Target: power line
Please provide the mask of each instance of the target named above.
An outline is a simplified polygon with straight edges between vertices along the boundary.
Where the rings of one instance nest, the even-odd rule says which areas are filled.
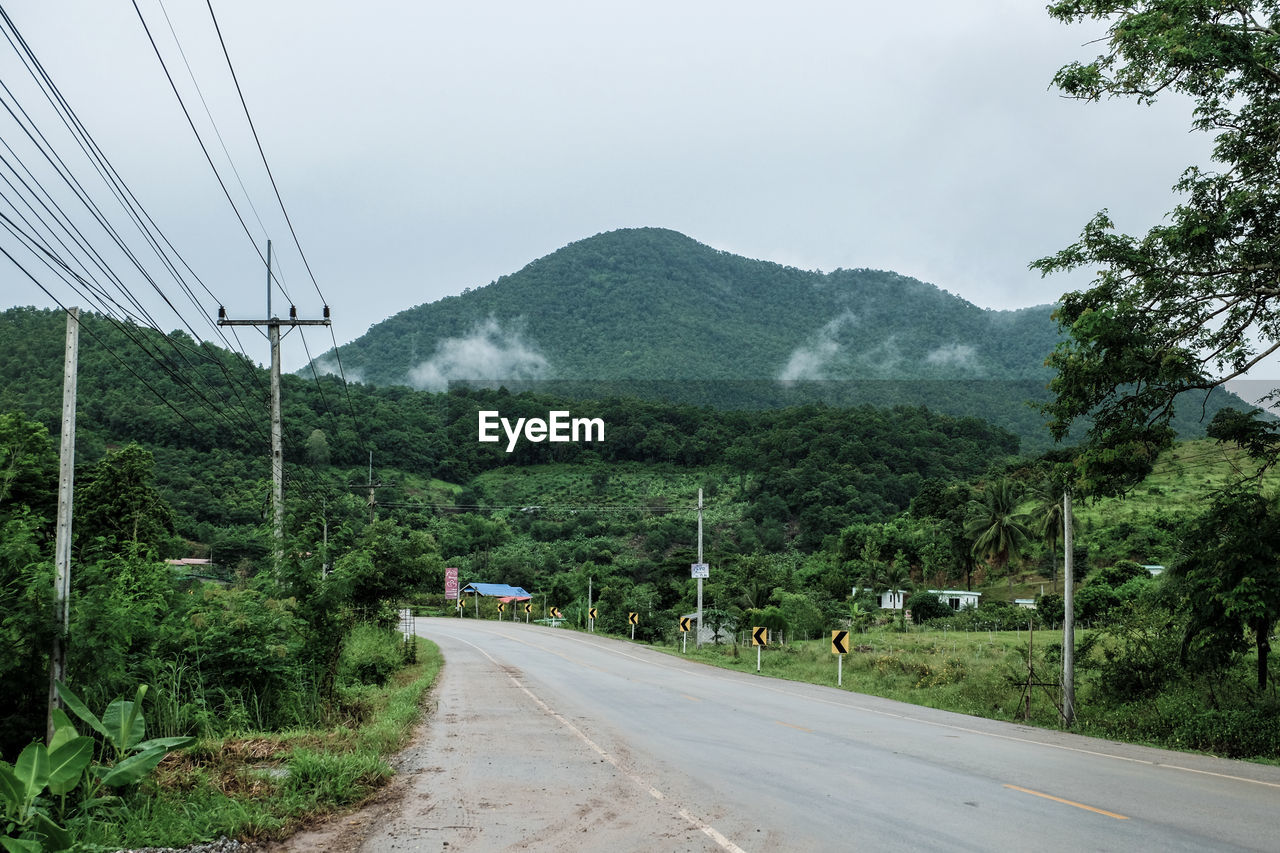
[[[253,246],[260,259],[265,264],[266,258],[256,242],[228,189],[180,93],[136,0],[132,0],[132,4],[164,73],[193,134],[206,160],[243,230]],[[293,301],[287,292],[283,292],[288,300]]]
[[[328,301],[324,296],[303,250],[282,198],[245,99],[212,5],[211,0],[206,0],[218,39],[247,121],[277,200],[288,226],[295,245],[314,286],[323,303],[328,305]]]
[[[164,234],[121,177],[60,91],[7,13],[0,6],[0,14],[8,25],[4,35],[39,89],[85,155],[170,273],[206,322],[230,349],[232,344],[208,319],[208,314],[166,253],[164,246],[212,299],[219,301]],[[93,250],[88,241],[47,191],[41,189],[60,212],[66,228],[73,229],[78,236],[76,241],[130,302],[146,317],[148,324],[160,331],[160,326],[109,268],[101,254]],[[108,234],[182,320],[181,316],[116,232],[105,223],[105,216],[85,199],[86,192],[79,198],[90,209]],[[6,142],[6,146],[38,187],[40,183]],[[37,130],[45,145],[52,149],[47,137]],[[183,319],[184,324],[194,337],[201,338]],[[70,170],[62,159],[57,158],[68,175]],[[24,117],[30,121],[29,115],[22,109]],[[69,184],[69,179],[55,167]]]
[[[221,49],[243,110],[265,170],[282,213],[290,231],[295,246],[314,287],[323,304],[329,304],[320,287],[317,279],[302,246],[271,169],[232,61],[212,4],[212,0],[205,0]],[[344,369],[342,365],[335,333],[331,325],[329,331],[334,346],[333,350],[349,413],[357,422]],[[309,349],[305,347],[305,334],[300,333],[304,340],[304,347],[307,351],[308,362],[319,387],[319,379]]]

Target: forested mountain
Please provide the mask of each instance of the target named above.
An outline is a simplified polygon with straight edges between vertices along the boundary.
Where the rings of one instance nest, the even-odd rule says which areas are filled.
[[[369,383],[442,390],[457,381],[529,389],[588,399],[620,395],[730,408],[782,407],[822,401],[833,405],[922,406],[955,415],[980,417],[1019,435],[1026,450],[1043,450],[1051,444],[1042,417],[1028,402],[1047,401],[1045,359],[1059,341],[1050,304],[1016,311],[987,311],[932,285],[890,272],[867,270],[806,271],[714,250],[672,230],[648,228],[613,231],[576,242],[484,287],[400,312],[341,349],[346,375]],[[1182,436],[1203,435],[1203,425],[1231,397],[1214,393],[1203,414],[1200,400],[1188,401],[1176,426]],[[332,351],[316,361],[324,371],[336,369]]]
[[[484,287],[400,312],[342,349],[344,363],[369,383],[433,387],[443,379],[833,380],[939,378],[1040,379],[1043,361],[1058,340],[1047,305],[1008,313],[981,309],[936,287],[895,273],[870,270],[840,270],[825,274],[749,259],[713,249],[672,230],[648,228],[613,231],[576,242]]]

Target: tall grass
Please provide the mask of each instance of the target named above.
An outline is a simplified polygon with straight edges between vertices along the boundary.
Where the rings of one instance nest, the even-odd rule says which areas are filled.
[[[843,664],[843,689],[945,710],[1004,720],[1022,720],[1025,709],[1022,685],[1027,678],[1027,631],[998,632],[916,631],[905,633],[879,629],[851,636],[851,648]],[[831,652],[829,638],[768,647],[762,651],[761,675],[836,687],[837,659]],[[688,658],[739,671],[755,672],[756,656],[753,647],[740,647],[736,655],[731,645],[705,645],[698,651],[690,647]],[[1042,688],[1034,688],[1029,723],[1051,727],[1057,724],[1058,710]],[[1045,662],[1044,653],[1053,648],[1054,631],[1037,632],[1034,644],[1037,681],[1053,681],[1056,677],[1052,665]]]
[[[146,846],[182,846],[223,836],[270,841],[286,836],[309,816],[358,805],[392,775],[383,757],[405,746],[422,712],[422,698],[434,682],[442,662],[437,646],[418,637],[418,662],[395,672],[384,686],[352,685],[343,702],[357,702],[362,713],[344,716],[323,727],[312,725],[281,733],[254,731],[251,724],[269,704],[262,697],[227,695],[216,711],[236,717],[225,723],[236,735],[207,737],[190,750],[170,757],[157,771],[156,777],[109,809],[99,811],[83,836],[87,846],[111,849]],[[162,725],[182,725],[182,704],[171,697],[183,695],[190,683],[191,669],[177,666],[167,675],[165,710],[157,713]]]

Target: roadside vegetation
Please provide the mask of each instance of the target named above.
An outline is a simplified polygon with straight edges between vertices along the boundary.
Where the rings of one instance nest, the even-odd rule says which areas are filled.
[[[57,459],[44,428],[12,415],[0,415],[0,642],[0,754],[0,845],[22,853],[93,845],[185,844],[226,834],[275,837],[317,812],[357,802],[390,775],[382,757],[402,744],[439,663],[434,647],[407,642],[398,626],[397,598],[422,586],[440,564],[434,539],[386,519],[321,532],[319,519],[301,519],[276,560],[266,536],[260,563],[242,557],[234,573],[201,578],[161,558],[176,542],[174,513],[155,486],[152,455],[137,445],[121,447],[79,473],[76,484],[69,621],[64,631],[54,606],[52,553]],[[54,711],[55,736],[43,745],[51,644],[58,635],[67,649],[66,683],[58,688],[67,711]]]
[[[400,643],[371,632],[354,644],[361,650],[345,656],[341,698],[326,722],[283,731],[235,730],[202,738],[191,748],[170,755],[147,781],[107,808],[97,810],[84,829],[83,841],[109,849],[141,846],[178,846],[222,836],[259,841],[284,838],[317,817],[357,807],[389,779],[393,772],[385,759],[406,745],[415,724],[420,720],[424,696],[434,681],[442,663],[436,646],[418,637],[415,663],[396,665],[383,683],[363,683],[356,671],[367,665],[376,669],[401,655]]]
[[[1162,624],[1169,614],[1145,605],[1133,609],[1108,626],[1078,631],[1076,732],[1114,740],[1273,762],[1280,758],[1280,721],[1274,696],[1259,702],[1252,688],[1256,659],[1247,656],[1210,676],[1179,671],[1177,637]],[[1062,634],[1053,630],[958,630],[943,626],[917,626],[906,631],[885,625],[852,634],[843,666],[843,689],[943,710],[1047,728],[1060,728]],[[769,644],[761,653],[761,676],[833,686],[837,684],[837,661],[828,638]],[[756,672],[756,652],[748,636],[681,652],[679,635],[654,647],[688,659],[741,672]]]

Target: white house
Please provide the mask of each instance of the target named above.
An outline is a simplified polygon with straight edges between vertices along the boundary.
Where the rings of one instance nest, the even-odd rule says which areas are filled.
[[[965,590],[929,590],[930,593],[936,594],[941,602],[947,605],[952,609],[958,611],[964,608],[976,609],[979,605],[982,593]]]
[[[930,589],[929,593],[937,595],[939,600],[944,604],[957,611],[965,607],[974,608],[978,607],[982,593],[965,590],[940,590]],[[903,608],[905,600],[909,595],[906,591],[899,589],[880,593],[877,597],[878,606],[882,609],[890,609],[895,610]],[[853,587],[853,595],[857,595],[860,589]]]
[[[877,600],[878,606],[882,609],[891,609],[895,610],[903,608],[905,599],[908,595],[906,591],[899,589],[898,590],[886,591],[877,595]],[[855,596],[857,591],[855,588]]]

